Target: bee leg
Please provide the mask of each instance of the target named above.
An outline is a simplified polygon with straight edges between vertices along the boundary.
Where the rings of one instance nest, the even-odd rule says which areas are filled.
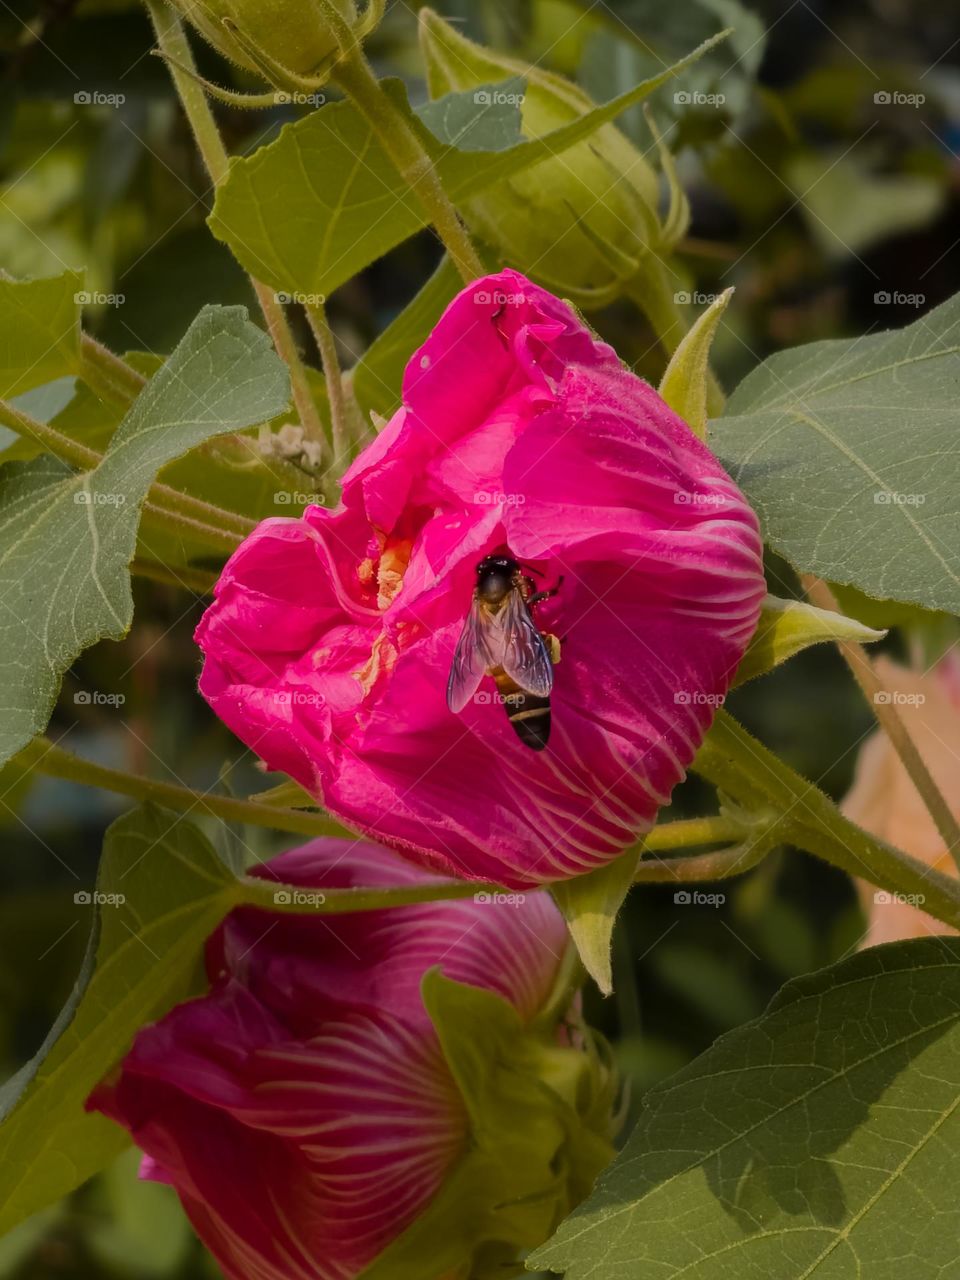
[[[565,578],[561,575],[558,579],[556,585],[549,589],[537,592],[529,598],[526,603],[531,608],[540,603],[558,594]]]
[[[561,661],[562,647],[562,640],[552,633],[542,632],[541,634],[543,639],[550,659],[551,665],[555,667]]]

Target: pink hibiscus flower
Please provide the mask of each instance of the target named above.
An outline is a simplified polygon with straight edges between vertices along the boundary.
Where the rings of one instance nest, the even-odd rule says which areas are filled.
[[[424,1211],[462,1158],[485,1145],[482,1134],[472,1138],[468,1113],[420,994],[424,973],[440,964],[445,977],[496,993],[519,1015],[517,1037],[553,994],[566,944],[565,924],[547,895],[542,892],[512,903],[453,901],[337,916],[275,915],[247,907],[233,912],[207,944],[210,991],[140,1031],[119,1072],[98,1087],[88,1104],[125,1126],[146,1155],[142,1174],[174,1185],[193,1224],[230,1280],[350,1280]],[[424,883],[431,877],[377,846],[323,838],[283,855],[257,873],[315,889]],[[550,1162],[564,1141],[564,1125],[530,1123],[517,1140],[525,1143],[527,1175],[541,1179],[541,1198],[553,1215],[572,1207],[561,1184],[550,1201]],[[497,1214],[505,1183],[490,1188],[488,1203],[474,1177],[469,1212],[478,1233],[455,1242],[468,1258]],[[573,1096],[587,1056],[557,1039],[556,1008],[552,1024],[534,1034],[551,1061],[572,1060],[552,1081],[568,1079]],[[424,1258],[423,1275],[428,1276],[434,1258]],[[516,1105],[517,1083],[506,1096]]]
[[[524,887],[579,875],[616,856],[650,827],[692,759],[755,628],[764,591],[758,523],[741,493],[711,453],[648,384],[627,370],[562,301],[510,270],[468,286],[452,303],[406,369],[402,407],[347,472],[338,509],[308,508],[300,520],[267,519],[230,558],[196,635],[206,657],[199,688],[220,717],[272,768],[288,772],[345,823],[444,873]],[[552,596],[531,607],[535,630],[549,635],[550,731],[546,750],[531,751],[507,716],[494,679],[483,674],[463,705],[445,694],[454,653],[476,590],[478,564],[491,554],[508,557]],[[497,661],[505,652],[502,634],[490,643]]]

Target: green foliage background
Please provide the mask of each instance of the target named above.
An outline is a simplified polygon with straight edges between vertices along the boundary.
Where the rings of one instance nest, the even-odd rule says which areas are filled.
[[[960,66],[960,20],[935,0],[876,7],[862,0],[822,5],[757,2],[747,11],[732,0],[616,0],[579,17],[573,0],[452,0],[445,9],[477,37],[576,77],[601,101],[630,88],[727,22],[738,28],[724,109],[678,109],[666,90],[652,100],[662,120],[678,117],[681,179],[693,202],[693,227],[678,256],[693,297],[737,285],[737,304],[717,341],[715,368],[729,389],[774,351],[818,339],[849,337],[914,321],[959,290]],[[0,266],[15,276],[51,275],[87,263],[86,288],[125,299],[86,314],[95,333],[116,350],[165,355],[174,350],[203,304],[253,304],[246,276],[205,226],[212,196],[163,66],[147,54],[153,40],[143,12],[122,0],[3,5],[0,35],[5,64],[0,97]],[[646,887],[631,894],[616,940],[614,998],[590,997],[589,1017],[608,1034],[636,1097],[707,1048],[717,1035],[758,1016],[783,983],[850,954],[864,930],[854,890],[842,873],[786,848],[725,887],[723,905],[677,909],[670,888]],[[73,896],[92,887],[105,826],[126,806],[118,798],[7,768],[0,776],[0,1066],[11,1074],[35,1052],[69,992],[84,954],[90,909]],[[72,663],[50,729],[92,759],[200,787],[212,786],[228,760],[230,788],[244,794],[259,786],[252,764],[194,693],[197,656],[190,637],[200,608],[162,584],[135,580],[139,620],[126,640],[99,644]],[[138,1182],[129,1151],[91,1184],[0,1241],[0,1278],[190,1280],[216,1274],[167,1188]],[[841,796],[872,718],[831,649],[811,650],[730,699],[729,708],[798,770]],[[436,268],[440,254],[434,237],[421,231],[333,295],[329,314],[348,363],[360,357]],[[407,79],[413,101],[422,100],[413,6],[396,2],[369,49],[379,71]],[[662,362],[634,307],[617,303],[591,319],[627,360],[656,381]],[[218,112],[230,148],[250,152],[306,111],[280,106],[266,113]],[[670,818],[705,812],[710,791],[694,779],[679,792]],[[720,448],[759,411],[744,391],[733,403]],[[798,589],[786,562],[770,557],[770,588],[788,596]],[[877,105],[877,89],[926,94],[920,108]],[[56,384],[34,394],[33,411],[42,418],[61,410]],[[197,47],[203,71],[223,83],[234,75],[209,49]],[[94,108],[73,101],[78,91],[124,95],[122,106]],[[696,68],[687,84],[705,91],[732,62]],[[124,697],[122,707],[83,704],[75,695],[91,689]],[[642,115],[634,109],[620,123],[646,149]],[[281,846],[278,838],[251,829],[262,856]],[[920,305],[876,302],[882,293],[924,296]],[[298,337],[309,351],[310,333],[299,316]],[[885,646],[897,654],[902,642],[894,630]],[[260,501],[249,476],[251,514]],[[379,352],[396,365],[403,351]]]

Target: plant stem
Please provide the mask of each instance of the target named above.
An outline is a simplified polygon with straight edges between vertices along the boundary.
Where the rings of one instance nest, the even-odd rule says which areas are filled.
[[[122,407],[130,405],[146,384],[147,379],[125,361],[86,333],[81,335],[81,360],[80,377],[95,394]]]
[[[427,902],[469,898],[482,891],[491,893],[504,892],[501,887],[469,881],[441,881],[391,888],[314,889],[300,885],[288,886],[279,881],[248,876],[241,879],[241,901],[247,905],[257,906],[272,912],[327,915],[386,909]]]
[[[642,841],[642,852],[666,851],[685,847],[740,840],[747,834],[743,826],[734,819],[723,815],[674,821],[656,825]]]
[[[148,500],[142,505],[142,518],[145,524],[168,531],[180,537],[190,537],[216,551],[229,555],[239,546],[243,536],[232,531],[218,528],[184,514],[172,511],[165,507],[156,505]]]
[[[332,445],[335,465],[345,457],[349,437],[343,381],[334,336],[328,322],[325,306],[319,302],[306,305],[306,312],[320,355],[330,409]]]
[[[18,409],[8,401],[0,400],[0,423],[26,438],[31,438],[56,457],[81,469],[91,469],[99,464],[103,457],[100,453],[76,441],[47,424],[35,419]]]
[[[310,388],[308,376],[282,305],[268,286],[254,279],[253,285],[272,340],[279,355],[289,369],[291,380],[291,389],[295,407],[306,437],[326,447],[326,440],[321,418]]]
[[[484,274],[484,268],[467,232],[443,187],[431,159],[410,123],[376,78],[360,46],[356,44],[333,70],[333,80],[350,98],[367,121],[371,129],[398,172],[418,199],[464,280],[468,282]]]
[[[693,765],[695,771],[746,807],[773,809],[781,815],[778,821],[779,839],[813,853],[850,874],[897,893],[921,895],[923,910],[955,928],[960,927],[960,884],[883,841],[873,837],[845,818],[821,790],[798,774],[752,736],[721,708]]]
[[[154,483],[150,488],[142,510],[146,518],[175,532],[192,534],[218,549],[232,552],[243,538],[256,527],[254,521],[178,491],[164,484]],[[103,461],[103,455],[52,427],[28,416],[8,402],[0,400],[0,422],[25,437],[34,439],[56,457],[83,470],[93,470]]]
[[[835,643],[879,723],[884,730],[934,822],[947,850],[960,870],[960,828],[946,800],[928,769],[895,704],[877,696],[888,693],[870,657],[862,645],[852,640],[839,640]],[[814,604],[823,609],[840,612],[837,602],[826,583],[810,575],[803,575],[802,582],[807,595]]]
[[[774,832],[760,834],[750,843],[739,844],[730,848],[691,856],[647,861],[641,859],[634,877],[634,883],[694,883],[724,879],[742,874],[759,863],[779,840]]]
[[[241,822],[306,836],[337,835],[353,835],[334,819],[320,814],[281,808],[253,801],[199,791],[118,770],[83,759],[41,737],[36,739],[15,757],[18,767],[39,772],[48,776],[128,796],[141,802],[152,801],[181,813],[197,809],[228,822]]]
[[[160,0],[146,0],[147,6],[162,54],[169,59],[168,66],[178,94],[199,151],[213,184],[219,184],[228,172],[229,159],[201,84],[189,72],[196,73],[192,51],[182,24],[175,10]]]
[[[168,67],[202,159],[213,184],[218,186],[229,173],[229,159],[204,90],[196,76],[196,66],[184,28],[174,9],[160,0],[146,0],[161,52],[168,60]],[[310,390],[307,376],[282,306],[268,286],[252,278],[252,283],[277,353],[289,369],[292,393],[301,424],[308,438],[322,442],[324,438],[321,420]]]

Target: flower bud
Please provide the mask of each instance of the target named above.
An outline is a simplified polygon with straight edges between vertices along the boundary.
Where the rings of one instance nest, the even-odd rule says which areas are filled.
[[[285,854],[254,874],[284,882],[274,899],[304,914],[271,914],[248,907],[233,912],[207,944],[210,991],[141,1030],[120,1069],[98,1088],[88,1104],[123,1124],[146,1154],[142,1174],[174,1185],[188,1215],[228,1280],[285,1280],[304,1275],[324,1280],[396,1280],[495,1274],[549,1236],[557,1221],[585,1196],[596,1173],[610,1158],[611,1077],[572,1006],[565,925],[547,893],[501,894],[351,914],[310,915],[329,889],[438,883],[377,845],[324,838]]]
[[[301,77],[315,74],[338,53],[339,46],[324,5],[315,0],[170,0],[174,5],[222,55],[248,70],[263,75],[265,65],[274,64]],[[333,6],[351,27],[358,19],[353,0],[330,0]],[[263,64],[250,54],[254,48],[263,56]]]
[[[515,265],[531,271],[551,287],[586,304],[603,302],[618,293],[622,283],[636,274],[640,260],[650,251],[670,247],[658,218],[659,186],[657,173],[616,125],[605,124],[582,142],[499,184],[464,204],[464,214],[477,234],[499,249]],[[421,10],[420,34],[431,98],[486,86],[521,75],[527,83],[520,110],[523,137],[534,140],[572,122],[596,106],[584,91],[563,77],[498,54],[465,38],[429,9]]]

